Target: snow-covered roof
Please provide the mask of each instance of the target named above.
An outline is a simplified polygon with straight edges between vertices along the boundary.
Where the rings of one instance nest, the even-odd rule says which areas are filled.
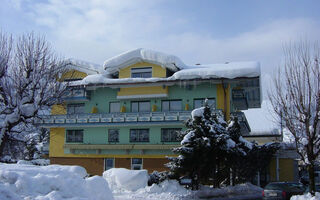
[[[85,73],[89,75],[103,73],[103,69],[101,65],[96,64],[89,62],[76,59],[71,58],[66,60],[67,64],[68,63],[67,67],[68,69],[72,69],[80,71]]]
[[[231,63],[217,64],[205,65],[185,66],[185,68],[178,71],[174,73],[171,77],[163,78],[125,78],[119,79],[111,78],[110,74],[107,71],[103,74],[98,74],[87,76],[83,80],[72,83],[78,85],[103,84],[107,84],[144,83],[150,82],[151,83],[166,81],[186,80],[195,79],[204,79],[225,78],[230,79],[246,77],[260,77],[260,66],[259,62],[233,62]]]
[[[120,69],[136,63],[139,62],[147,62],[159,65],[166,68],[173,70],[171,71],[176,71],[185,67],[185,64],[177,57],[176,56],[163,53],[152,50],[140,48],[137,49],[125,52],[121,54],[111,58],[105,61],[103,67],[107,72],[112,74],[116,72]]]
[[[260,63],[258,62],[229,62],[231,63],[215,64],[204,65],[188,66],[188,67],[177,72],[172,75],[176,79],[194,79],[198,78],[202,79],[217,78],[225,78],[232,79],[242,77],[256,77],[260,76]]]
[[[271,102],[268,100],[264,100],[263,102],[262,100],[261,108],[251,109],[243,111],[244,112],[251,129],[251,134],[255,135],[266,134],[279,134],[278,130],[279,128],[279,124],[277,124],[274,113],[273,112]]]

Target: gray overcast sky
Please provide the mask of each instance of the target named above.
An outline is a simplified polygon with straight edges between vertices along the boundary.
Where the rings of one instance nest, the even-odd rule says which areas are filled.
[[[283,44],[304,39],[312,41],[320,39],[320,1],[304,0],[243,0],[239,1],[233,0],[206,0],[191,1],[181,0],[98,0],[48,0],[44,1],[18,0],[0,0],[0,28],[6,32],[16,34],[33,31],[45,35],[59,54],[100,64],[106,59],[125,51],[140,47],[153,49],[178,56],[187,64],[199,63],[204,64],[231,61],[260,61],[264,75],[270,73],[280,63]]]

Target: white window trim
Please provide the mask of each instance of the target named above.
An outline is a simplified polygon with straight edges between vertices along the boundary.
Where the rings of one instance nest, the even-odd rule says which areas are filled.
[[[132,166],[139,165],[140,166],[141,165],[141,169],[140,170],[144,169],[143,168],[143,160],[145,159],[141,158],[131,158],[131,170],[134,170],[134,167]],[[142,164],[132,164],[132,160],[134,159],[141,159],[142,162],[140,163]]]
[[[108,170],[106,168],[106,163],[107,165],[106,161],[107,163],[107,159],[113,159],[113,164],[112,168],[115,168],[115,158],[104,158],[104,171]]]

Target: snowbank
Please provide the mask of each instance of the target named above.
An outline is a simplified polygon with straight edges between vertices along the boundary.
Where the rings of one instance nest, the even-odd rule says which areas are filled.
[[[103,178],[105,178],[109,184],[111,189],[116,192],[119,191],[126,190],[131,191],[135,191],[141,188],[143,188],[147,186],[148,179],[149,177],[147,171],[148,170],[130,170],[122,168],[113,168],[108,170],[103,173]]]
[[[97,176],[86,178],[87,174],[86,170],[84,168],[77,166],[63,166],[57,165],[43,166],[39,166],[19,164],[0,164],[0,199],[6,200],[9,199],[15,200],[24,199],[47,200],[61,200],[65,199],[80,200],[88,200],[92,199],[101,200],[113,200],[113,197],[106,181],[101,177]]]
[[[310,193],[305,194],[303,195],[299,195],[293,196],[289,199],[292,200],[319,200],[320,198],[320,193],[318,192],[316,192],[316,194],[313,198]]]
[[[156,200],[172,200],[191,199],[195,199],[194,196],[194,192],[186,189],[177,182],[178,181],[172,180],[167,180],[157,185],[158,184],[153,184],[153,185],[149,187],[141,188],[138,190],[134,192],[128,191],[126,191],[119,193],[114,194],[115,199],[118,200],[131,200],[135,199]]]

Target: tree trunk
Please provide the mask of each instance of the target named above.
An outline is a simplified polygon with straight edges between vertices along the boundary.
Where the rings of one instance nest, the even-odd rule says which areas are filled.
[[[309,166],[308,164],[309,181],[309,190],[313,197],[315,194],[315,183],[314,168],[314,164],[310,164]]]
[[[7,144],[9,137],[9,136],[6,131],[4,131],[2,139],[0,146],[0,158],[4,157],[3,156],[3,152],[6,144]]]

